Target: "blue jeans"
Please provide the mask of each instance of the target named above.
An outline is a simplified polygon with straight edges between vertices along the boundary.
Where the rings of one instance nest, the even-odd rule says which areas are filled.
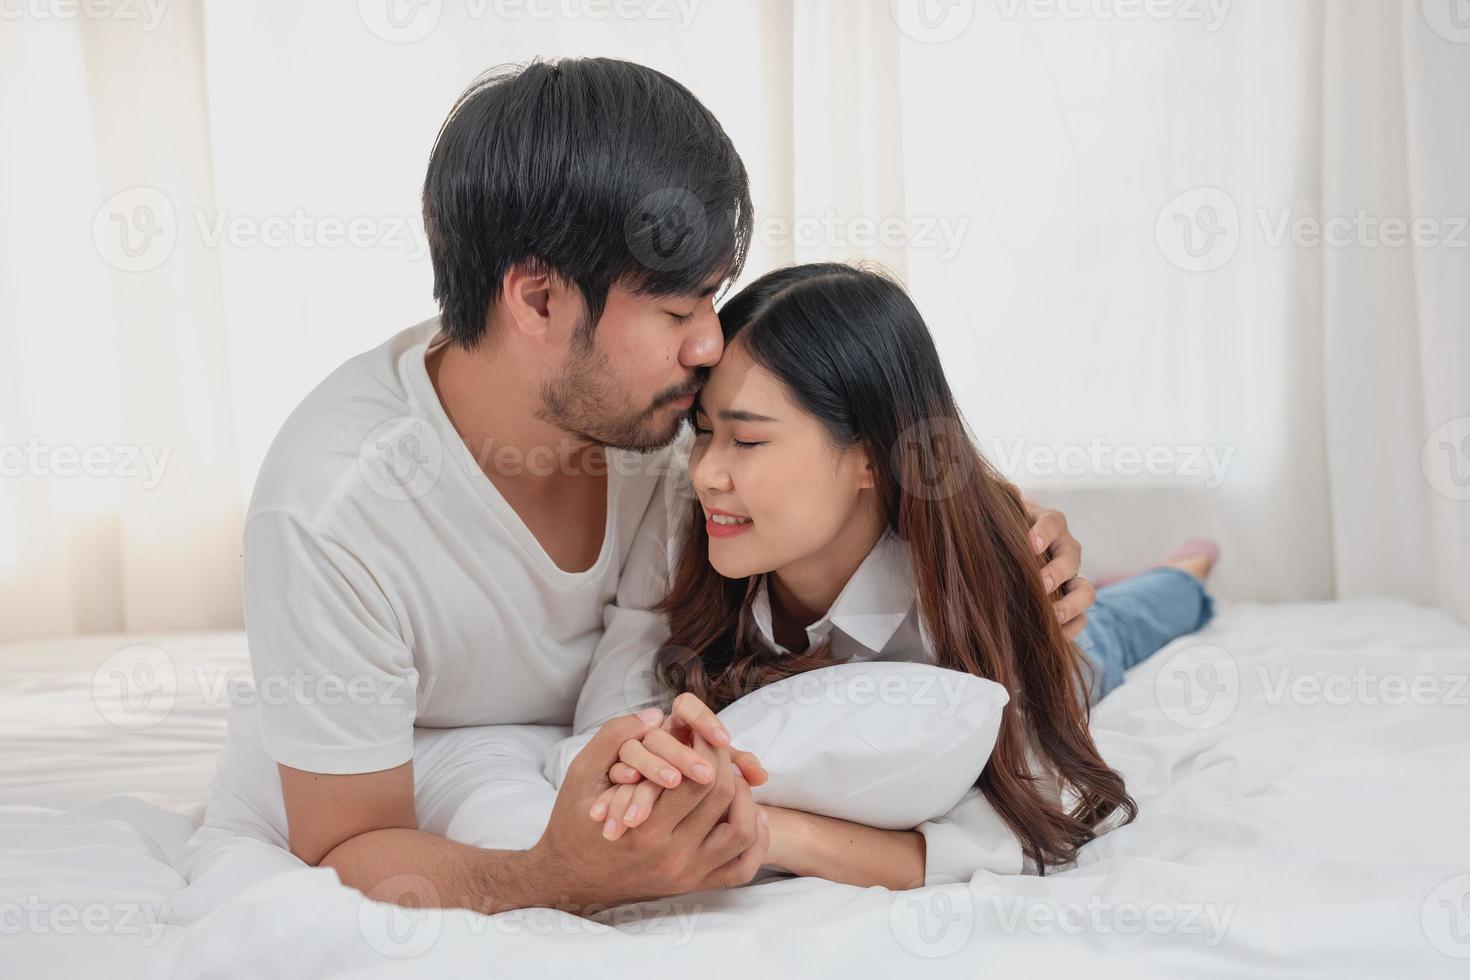
[[[1098,589],[1096,603],[1088,612],[1088,623],[1075,642],[1096,667],[1090,699],[1094,705],[1123,681],[1125,672],[1179,637],[1203,628],[1213,618],[1213,601],[1199,580],[1179,569],[1160,566]]]

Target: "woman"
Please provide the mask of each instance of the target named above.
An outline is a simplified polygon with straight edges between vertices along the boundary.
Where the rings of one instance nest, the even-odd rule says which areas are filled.
[[[690,412],[696,436],[690,452],[688,511],[668,517],[678,545],[667,593],[655,609],[667,618],[667,639],[654,665],[665,692],[691,691],[715,711],[780,678],[837,663],[866,659],[922,661],[992,679],[1012,693],[997,741],[974,796],[1014,834],[1031,868],[1067,864],[1113,813],[1131,822],[1137,810],[1119,775],[1102,760],[1088,731],[1089,705],[1122,680],[1122,672],[1175,637],[1205,625],[1212,611],[1201,581],[1215,557],[1206,543],[1162,567],[1100,592],[1089,626],[1075,646],[1065,638],[1026,536],[1030,523],[1015,488],[994,473],[968,439],[928,329],[904,290],[884,276],[834,263],[779,269],[750,284],[720,310],[727,349]],[[881,831],[768,806],[772,865],[855,884],[909,887],[924,882],[928,837],[928,877],[934,879],[939,824],[914,831]],[[646,819],[658,795],[656,755],[635,749],[610,775],[618,785],[599,798],[590,815],[605,822],[609,839]]]

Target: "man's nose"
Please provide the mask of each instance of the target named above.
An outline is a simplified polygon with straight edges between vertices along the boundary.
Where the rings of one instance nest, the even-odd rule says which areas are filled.
[[[686,339],[681,349],[681,363],[688,368],[713,367],[719,361],[723,353],[723,336],[718,317],[712,308],[699,314],[697,326]]]

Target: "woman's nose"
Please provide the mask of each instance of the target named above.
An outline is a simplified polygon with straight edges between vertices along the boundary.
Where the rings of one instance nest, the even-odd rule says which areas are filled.
[[[720,459],[719,454],[706,446],[694,461],[691,476],[695,486],[708,491],[727,491],[732,487],[728,472]]]

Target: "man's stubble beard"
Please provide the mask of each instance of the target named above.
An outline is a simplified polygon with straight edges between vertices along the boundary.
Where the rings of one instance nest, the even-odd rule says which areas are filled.
[[[669,445],[679,433],[683,416],[674,414],[667,424],[659,424],[658,417],[666,411],[667,400],[640,411],[629,406],[630,399],[613,384],[614,375],[604,354],[596,348],[595,338],[582,335],[573,344],[560,375],[543,385],[538,418],[560,428],[575,437],[604,447],[640,453],[650,453]]]

